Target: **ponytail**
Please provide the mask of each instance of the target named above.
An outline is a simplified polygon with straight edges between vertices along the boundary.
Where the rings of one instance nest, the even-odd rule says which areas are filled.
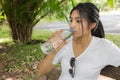
[[[100,20],[99,20],[98,24],[95,29],[92,30],[92,35],[100,38],[105,38],[105,33],[103,27],[103,26]]]

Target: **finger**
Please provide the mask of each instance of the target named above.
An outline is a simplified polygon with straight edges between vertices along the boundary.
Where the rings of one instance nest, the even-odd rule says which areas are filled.
[[[54,34],[61,34],[64,30],[61,29],[61,30],[55,32]]]
[[[62,34],[63,30],[60,30],[53,33],[53,34],[48,37],[48,40],[54,37],[61,37],[61,32]]]
[[[55,31],[54,33],[51,34],[53,35],[48,36],[48,40],[54,37],[56,33]]]
[[[48,35],[48,40],[52,38],[53,36],[54,35],[50,35],[49,37]]]
[[[62,38],[62,32],[65,30],[58,30],[60,31],[56,31],[56,33],[54,35],[55,37]]]

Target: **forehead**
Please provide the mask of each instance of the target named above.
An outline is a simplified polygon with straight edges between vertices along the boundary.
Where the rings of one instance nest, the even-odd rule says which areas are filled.
[[[86,14],[81,13],[77,10],[73,10],[71,14],[70,15],[70,19],[80,20],[86,22],[88,22],[88,20],[84,15]]]
[[[72,10],[74,11],[70,14],[70,18],[80,18],[80,13],[76,10]]]

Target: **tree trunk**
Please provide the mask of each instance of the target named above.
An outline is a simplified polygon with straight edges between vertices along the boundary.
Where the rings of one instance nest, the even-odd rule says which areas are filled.
[[[23,25],[25,26],[20,26],[20,24],[14,25],[14,22],[10,23],[12,22],[9,22],[11,31],[12,38],[15,43],[26,43],[30,41],[31,39],[32,32],[32,28],[33,27],[29,26],[29,24]],[[28,26],[27,27],[27,25],[28,25]]]

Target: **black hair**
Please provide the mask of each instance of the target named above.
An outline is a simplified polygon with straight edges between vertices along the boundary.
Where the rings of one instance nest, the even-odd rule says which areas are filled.
[[[88,20],[88,24],[93,23],[91,22],[95,22],[96,23],[96,27],[95,28],[91,30],[91,34],[97,37],[104,38],[105,36],[105,35],[102,23],[99,18],[99,10],[93,3],[87,2],[85,3],[80,3],[71,10],[70,15],[71,15],[74,10],[77,10],[79,12],[80,16],[87,19]]]

